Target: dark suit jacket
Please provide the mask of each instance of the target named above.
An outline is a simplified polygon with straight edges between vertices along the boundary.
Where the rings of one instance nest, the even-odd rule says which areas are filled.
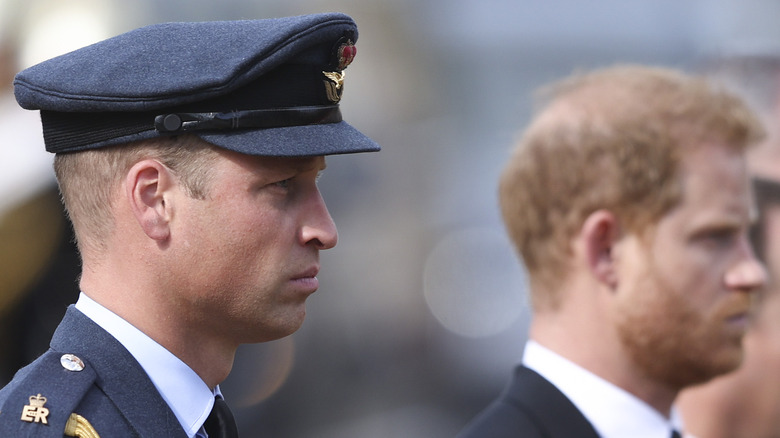
[[[459,438],[598,438],[598,434],[590,423],[562,392],[537,373],[523,366],[519,366],[510,384],[499,397],[481,413],[459,434]]]
[[[186,433],[141,366],[119,342],[82,313],[70,305],[63,320],[54,334],[48,351],[16,374],[11,382],[0,391],[0,437],[62,437],[66,422],[72,413],[77,413],[86,419],[102,438],[145,437],[163,437],[186,438]],[[30,422],[21,420],[25,406],[31,404],[30,397],[39,395],[46,398],[45,408],[49,411],[46,421]],[[61,364],[60,359],[66,352],[78,356],[86,366],[80,371],[70,371]]]

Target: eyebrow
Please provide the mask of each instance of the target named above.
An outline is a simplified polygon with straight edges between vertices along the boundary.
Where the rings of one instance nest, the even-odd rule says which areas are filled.
[[[323,171],[327,168],[327,164],[325,158],[317,156],[319,157],[312,157],[297,159],[292,163],[290,165],[290,169],[295,171],[302,172],[313,170]]]

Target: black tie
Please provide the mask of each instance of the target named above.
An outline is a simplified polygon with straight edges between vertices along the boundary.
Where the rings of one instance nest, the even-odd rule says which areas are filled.
[[[217,396],[212,410],[204,424],[204,428],[207,433],[209,438],[238,438],[238,433],[236,424],[233,416],[225,401]]]
[[[673,430],[672,433],[671,438],[681,438],[681,436],[679,432],[675,430]]]

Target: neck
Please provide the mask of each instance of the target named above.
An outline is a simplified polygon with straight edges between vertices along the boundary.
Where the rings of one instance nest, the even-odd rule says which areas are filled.
[[[609,319],[599,311],[597,306],[579,303],[572,305],[565,305],[560,309],[536,312],[532,321],[529,336],[533,340],[607,381],[627,391],[643,401],[668,419],[671,408],[678,391],[644,376],[623,350],[621,342],[611,325],[605,322]]]
[[[92,299],[131,324],[184,362],[212,389],[226,378],[231,370],[238,345],[226,341],[205,330],[199,330],[199,324],[179,306],[166,299],[164,293],[153,294],[143,292],[148,290],[143,281],[136,276],[131,280],[119,274],[110,276],[110,281],[104,281],[103,277],[85,268],[81,281],[81,290]],[[121,286],[132,284],[132,289]]]

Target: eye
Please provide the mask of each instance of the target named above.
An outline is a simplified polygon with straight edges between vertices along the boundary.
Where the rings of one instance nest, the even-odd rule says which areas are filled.
[[[727,246],[734,242],[738,238],[740,231],[737,229],[724,228],[726,229],[715,229],[707,231],[701,234],[700,238],[706,243],[717,246]]]
[[[289,189],[292,183],[293,179],[294,178],[288,178],[283,180],[282,180],[272,183],[272,185],[285,189]]]

